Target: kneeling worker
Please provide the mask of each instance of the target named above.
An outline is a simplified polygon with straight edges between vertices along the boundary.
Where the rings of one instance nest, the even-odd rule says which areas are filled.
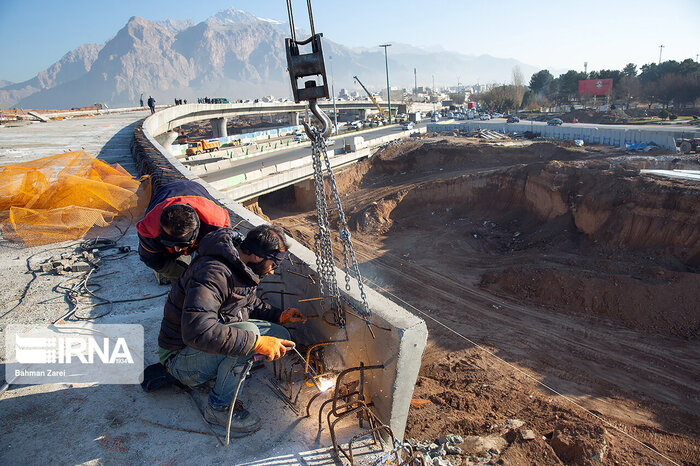
[[[202,185],[192,181],[186,180],[171,183],[163,186],[154,194],[146,210],[145,216],[137,225],[139,240],[139,254],[142,261],[155,272],[156,277],[161,284],[174,281],[184,272],[191,260],[191,255],[196,249],[200,240],[209,233],[218,229],[230,226],[229,212],[215,201]]]
[[[221,229],[206,236],[200,243],[198,255],[172,288],[167,299],[158,340],[160,361],[176,379],[188,386],[201,385],[213,379],[215,383],[210,392],[204,415],[209,424],[226,427],[228,419],[228,410],[245,365],[257,353],[269,361],[279,358],[294,346],[288,331],[279,324],[306,321],[305,317],[298,309],[291,308],[283,312],[262,301],[256,294],[257,286],[262,278],[273,273],[286,256],[288,247],[282,231],[270,225],[262,225],[251,230],[245,237],[230,228]],[[231,431],[241,436],[260,429],[260,418],[237,402],[234,408]]]

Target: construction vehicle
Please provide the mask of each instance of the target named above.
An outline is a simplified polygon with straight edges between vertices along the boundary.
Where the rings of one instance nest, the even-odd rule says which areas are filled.
[[[700,153],[700,138],[675,138],[676,145],[680,152],[686,154],[693,152]]]
[[[370,99],[376,107],[378,109],[380,117],[384,118],[388,117],[387,112],[384,111],[377,102],[376,100],[371,94],[368,90],[363,84],[358,77],[359,76],[354,76],[354,78],[360,85],[367,94]]]
[[[200,140],[195,142],[189,143],[188,147],[186,150],[186,155],[196,155],[200,153],[208,152],[212,152],[220,148],[221,144],[219,140],[209,140],[211,141],[204,140]]]

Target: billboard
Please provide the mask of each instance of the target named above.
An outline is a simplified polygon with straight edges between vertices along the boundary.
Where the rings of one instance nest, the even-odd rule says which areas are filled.
[[[579,95],[606,95],[611,93],[613,85],[613,78],[607,78],[605,79],[579,80]]]

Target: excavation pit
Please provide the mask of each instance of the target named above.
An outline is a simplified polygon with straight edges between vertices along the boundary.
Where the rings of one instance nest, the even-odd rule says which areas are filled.
[[[406,436],[429,441],[447,433],[470,435],[524,407],[514,392],[527,389],[540,404],[529,420],[543,430],[550,429],[548,417],[561,410],[581,423],[580,412],[566,402],[547,404],[552,394],[517,375],[510,383],[493,377],[506,372],[489,361],[471,362],[479,352],[470,342],[480,343],[510,362],[562,389],[565,393],[617,422],[662,429],[667,450],[696,443],[700,435],[700,403],[685,400],[699,398],[695,380],[700,324],[700,274],[700,184],[695,180],[662,177],[642,170],[699,170],[698,158],[659,151],[636,155],[601,147],[570,148],[548,142],[509,147],[456,138],[430,137],[389,145],[370,158],[335,174],[362,273],[370,286],[393,298],[401,297],[405,306],[428,321],[430,337],[414,397],[428,400],[427,406],[411,410]],[[307,187],[298,185],[259,198],[249,208],[284,226],[294,238],[312,249],[316,215]],[[608,453],[622,461],[635,462],[654,455],[637,444],[631,453],[623,448]],[[473,399],[496,390],[500,401],[482,405]],[[480,376],[473,378],[459,366],[472,367]],[[455,335],[452,330],[469,337],[469,342]],[[630,412],[643,411],[630,422]],[[429,320],[432,316],[450,329]]]

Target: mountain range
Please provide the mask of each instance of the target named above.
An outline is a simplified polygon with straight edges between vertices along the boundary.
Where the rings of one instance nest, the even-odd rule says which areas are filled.
[[[176,96],[194,102],[199,97],[255,98],[270,95],[290,98],[291,94],[283,39],[289,35],[288,23],[257,17],[245,11],[231,8],[222,11],[202,22],[168,20],[156,22],[134,17],[105,44],[84,44],[66,54],[54,64],[27,81],[0,86],[0,108],[68,108],[103,103],[113,107],[137,105],[142,92],[146,100],[150,94],[160,103],[170,103]],[[414,84],[414,68],[418,69],[418,86],[431,86],[433,74],[438,86],[472,83],[509,82],[514,65],[518,65],[526,79],[539,69],[512,59],[497,58],[489,55],[471,56],[434,48],[430,50],[395,42],[389,50],[389,73],[392,86],[412,88]],[[352,77],[357,74],[368,88],[378,90],[385,87],[386,79],[383,49],[350,48],[324,38],[323,43],[327,71],[337,93],[342,87],[359,90]],[[307,37],[308,33],[297,31],[298,37]]]

